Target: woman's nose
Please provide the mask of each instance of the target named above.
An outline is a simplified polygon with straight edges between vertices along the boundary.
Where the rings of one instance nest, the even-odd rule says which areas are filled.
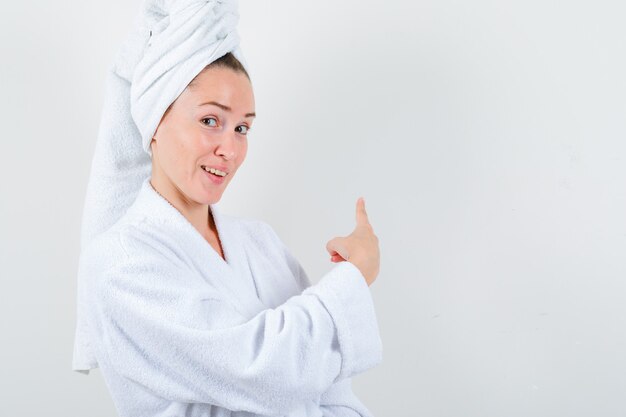
[[[235,157],[236,150],[235,149],[235,143],[234,132],[226,132],[221,136],[217,147],[216,152],[219,156],[223,156],[227,161]]]

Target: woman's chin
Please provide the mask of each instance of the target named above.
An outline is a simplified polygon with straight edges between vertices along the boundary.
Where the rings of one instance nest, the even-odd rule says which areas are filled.
[[[213,204],[218,202],[221,198],[224,191],[232,179],[233,172],[230,173],[228,178],[214,178],[209,175],[213,174],[207,174],[203,172],[201,178],[196,178],[199,182],[195,184],[197,192],[196,196],[200,199],[195,200],[204,204]]]
[[[218,203],[221,198],[224,190],[208,189],[204,188],[199,191],[196,195],[195,201],[200,204],[207,205]]]

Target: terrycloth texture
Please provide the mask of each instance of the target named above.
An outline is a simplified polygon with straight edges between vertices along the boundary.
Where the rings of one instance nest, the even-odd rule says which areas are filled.
[[[230,52],[249,70],[239,47],[239,37],[236,31],[237,17],[237,0],[146,0],[131,33],[122,46],[107,76],[104,105],[84,205],[81,235],[81,249],[85,248],[94,237],[111,227],[125,212],[135,199],[143,180],[149,177],[151,172],[150,141],[166,109],[180,94],[191,80],[209,63]],[[82,282],[78,281],[77,316],[73,362],[73,370],[88,372],[97,365],[86,338],[88,332],[83,316],[87,306],[83,297]]]
[[[360,271],[350,262],[339,262],[313,286],[302,268],[267,222],[224,215],[214,204],[210,206],[226,260],[209,244],[181,213],[155,191],[146,179],[137,199],[122,219],[85,248],[79,267],[88,297],[89,338],[120,417],[208,416],[371,417],[370,413],[351,391],[351,377],[375,366],[382,361],[382,345],[371,293]]]

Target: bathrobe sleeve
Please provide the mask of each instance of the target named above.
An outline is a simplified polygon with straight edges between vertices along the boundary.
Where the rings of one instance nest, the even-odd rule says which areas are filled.
[[[353,392],[351,384],[352,382],[351,378],[345,378],[335,382],[321,395],[319,405],[324,417],[374,417],[371,413]],[[269,225],[265,224],[269,235],[273,238],[274,244],[281,248],[291,272],[302,292],[313,285],[303,267],[287,246],[282,241],[275,231]]]
[[[320,399],[320,409],[325,417],[374,417],[371,413],[353,392],[351,385],[351,378],[346,378],[335,383],[326,391],[322,395]]]
[[[339,263],[317,283],[275,308],[263,310],[251,319],[242,317],[212,285],[201,284],[184,262],[175,262],[165,246],[152,246],[138,240],[127,255],[102,271],[94,270],[92,311],[100,333],[98,340],[113,369],[120,375],[141,385],[162,398],[177,402],[213,404],[234,411],[245,411],[269,416],[284,415],[304,402],[318,400],[334,383],[362,372],[380,363],[382,359],[382,343],[379,335],[373,303],[368,287],[361,273],[353,264],[346,262]]]

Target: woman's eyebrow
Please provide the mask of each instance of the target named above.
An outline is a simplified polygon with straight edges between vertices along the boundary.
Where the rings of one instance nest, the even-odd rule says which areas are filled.
[[[208,102],[202,103],[197,106],[199,107],[210,104],[216,106],[226,111],[230,112],[233,110],[228,106],[224,105],[214,101],[210,101]],[[245,117],[254,117],[256,116],[255,112],[250,112],[252,113],[247,113],[246,112]]]

